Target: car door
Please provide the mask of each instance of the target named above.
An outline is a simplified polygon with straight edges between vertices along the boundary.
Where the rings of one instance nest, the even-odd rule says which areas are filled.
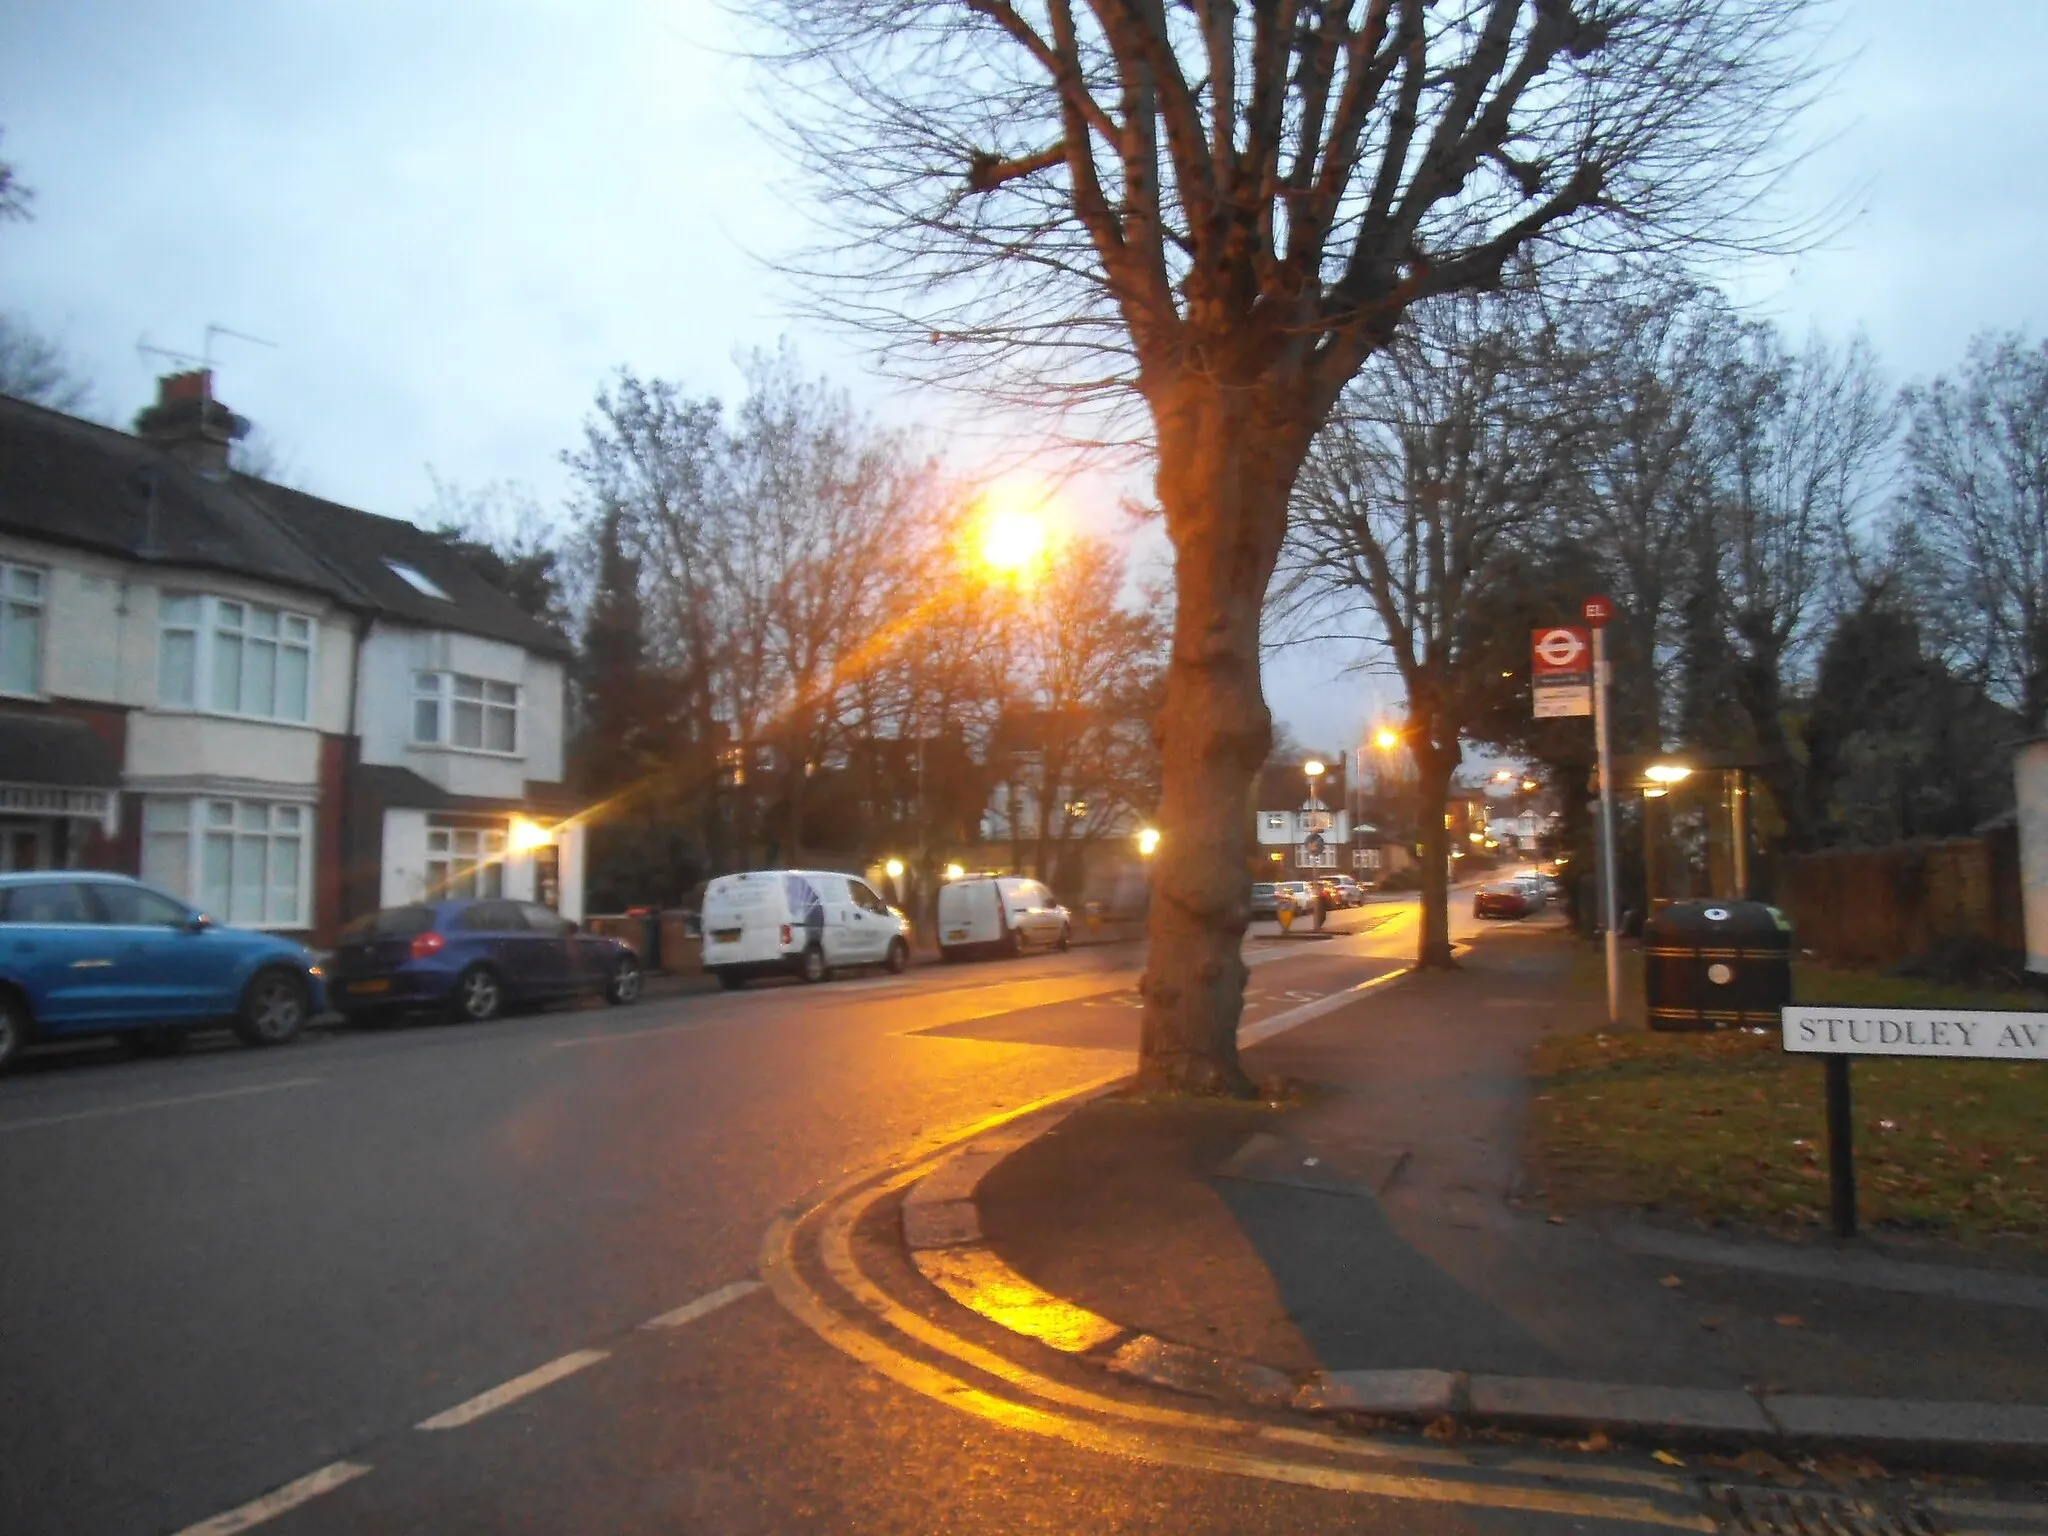
[[[132,883],[100,880],[87,885],[116,951],[116,978],[126,1011],[151,1023],[220,1018],[232,1013],[239,1000],[241,958],[235,945],[212,924],[200,925],[185,905],[159,892]]]
[[[529,929],[515,901],[493,899],[477,901],[455,913],[449,925],[466,950],[477,951],[477,958],[489,960],[501,969],[516,996],[526,1000],[557,995],[564,986],[564,968],[557,948]]]
[[[119,1018],[120,996],[114,935],[98,919],[98,912],[82,883],[73,881],[39,881],[9,887],[0,910],[0,968],[24,990],[39,1026],[54,1033]]]
[[[885,958],[890,940],[894,935],[894,923],[886,904],[868,885],[857,879],[848,879],[848,888],[853,907],[854,946],[862,963],[877,963]]]
[[[602,983],[606,974],[599,970],[607,946],[593,944],[587,948],[578,941],[572,926],[555,911],[539,903],[519,903],[519,912],[536,948],[536,964],[541,964],[543,949],[552,956],[542,968],[544,982],[559,995],[589,990]]]
[[[848,881],[842,876],[816,875],[805,877],[817,892],[823,909],[824,921],[821,943],[827,964],[832,966],[862,964],[860,931]]]

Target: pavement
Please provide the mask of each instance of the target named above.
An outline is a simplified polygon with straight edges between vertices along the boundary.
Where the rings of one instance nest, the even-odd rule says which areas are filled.
[[[1896,1253],[1875,1242],[1793,1244],[1619,1216],[1591,1222],[1552,1213],[1524,1178],[1519,1154],[1529,1051],[1546,1032],[1600,1022],[1570,978],[1572,941],[1552,924],[1504,924],[1467,947],[1458,973],[1417,975],[1245,1051],[1245,1064],[1271,1096],[1249,1106],[1095,1096],[976,1172],[970,1225],[999,1268],[1101,1325],[1087,1350],[1113,1371],[1225,1401],[1427,1422],[1447,1415],[1471,1426],[1634,1437],[1646,1445],[1858,1449],[1904,1464],[1991,1466],[2048,1475],[2048,1267],[1989,1266],[1974,1254]],[[957,1272],[961,1238],[927,1227]],[[949,1288],[974,1307],[972,1284]]]
[[[891,1532],[1456,1533],[1771,1529],[1756,1512],[1778,1497],[1851,1530],[1848,1500],[1920,1522],[1899,1530],[2048,1530],[2048,1512],[2025,1487],[1889,1479],[1848,1491],[1780,1486],[1769,1469],[1670,1467],[1632,1449],[1463,1440],[1188,1395],[1022,1335],[962,1305],[916,1266],[901,1234],[908,1200],[992,1136],[1020,1152],[1044,1123],[1129,1074],[1136,1040],[1139,948],[1109,946],[1007,961],[528,1014],[481,1026],[423,1023],[370,1033],[324,1030],[277,1051],[199,1044],[183,1059],[128,1061],[109,1051],[34,1057],[0,1083],[0,1386],[9,1434],[0,1462],[0,1532],[303,1536],[371,1532]],[[1401,997],[1416,914],[1399,902],[1338,917],[1332,938],[1304,943],[1254,935],[1244,1031],[1255,1059]],[[1052,1299],[1020,1280],[1017,1318]]]

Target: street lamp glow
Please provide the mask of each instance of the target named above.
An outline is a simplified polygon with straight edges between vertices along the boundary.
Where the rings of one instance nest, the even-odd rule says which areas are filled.
[[[1326,765],[1318,759],[1310,759],[1303,766],[1304,773],[1311,778],[1321,777],[1326,771]]]
[[[514,816],[510,823],[508,841],[509,850],[515,854],[525,854],[554,842],[553,832],[531,819],[521,816]]]
[[[903,875],[905,867],[902,861],[896,858],[890,858],[884,865],[885,872],[891,880],[900,880]]]
[[[957,880],[963,877],[965,873],[964,867],[958,863],[948,863],[944,868],[944,878],[949,881]]]
[[[1693,771],[1688,767],[1675,764],[1660,764],[1650,765],[1645,771],[1645,776],[1655,783],[1665,785],[1675,784],[1689,777]]]
[[[1147,827],[1142,829],[1137,836],[1138,849],[1141,856],[1150,857],[1155,853],[1160,842],[1161,834],[1156,828]]]
[[[1538,782],[1532,779],[1524,779],[1521,784],[1521,788],[1527,792],[1533,792],[1539,788]]]
[[[1399,737],[1397,733],[1390,729],[1383,728],[1376,733],[1375,740],[1375,745],[1382,750],[1393,750],[1399,743]]]

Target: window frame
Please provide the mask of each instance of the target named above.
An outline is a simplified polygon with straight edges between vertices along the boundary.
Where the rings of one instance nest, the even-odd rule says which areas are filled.
[[[428,825],[424,868],[427,903],[448,900],[513,900],[504,894],[504,873],[509,857],[509,821],[501,824],[462,823],[448,822]],[[462,842],[470,839],[475,853],[465,855]]]
[[[523,684],[442,669],[415,669],[412,674],[411,711],[408,733],[411,748],[457,752],[502,759],[517,759],[524,756],[521,744],[524,703]],[[456,740],[458,711],[473,707],[477,720],[477,741],[474,746]],[[510,720],[510,747],[490,746],[493,722]],[[432,736],[421,734],[422,704],[431,706],[434,724]]]
[[[0,620],[11,618],[16,608],[32,610],[33,618],[32,629],[34,653],[31,663],[31,676],[26,690],[15,689],[0,681],[0,697],[38,699],[45,697],[45,671],[48,651],[47,626],[51,572],[49,568],[18,561],[0,561]],[[36,590],[31,597],[16,593],[17,576],[33,578]],[[4,639],[8,626],[0,621],[0,680],[5,678]]]
[[[317,807],[313,802],[287,798],[257,798],[201,792],[193,795],[146,795],[142,812],[141,851],[143,881],[219,924],[260,931],[302,932],[314,927],[314,870],[318,839]],[[237,896],[247,882],[242,878],[244,843],[261,839],[261,871],[256,880],[261,917],[237,916]],[[227,846],[227,909],[216,911],[207,899],[207,848],[225,838]],[[290,913],[273,917],[273,899],[282,888],[276,881],[276,849],[281,845],[296,845],[296,868]],[[158,851],[179,844],[183,881],[166,877]],[[225,818],[213,813],[227,807]]]
[[[157,628],[156,708],[161,711],[205,715],[316,730],[320,625],[316,615],[278,604],[200,591],[166,588],[160,592]],[[190,636],[191,659],[186,698],[176,698],[168,684],[168,636]],[[266,646],[272,653],[270,668],[271,709],[267,713],[240,706],[251,690],[253,659]],[[281,707],[287,655],[302,653],[305,657],[302,708],[296,715],[284,712]],[[225,707],[217,696],[216,685],[222,646],[230,641],[239,648],[235,707]],[[189,619],[171,617],[174,605],[187,602],[196,605]],[[266,634],[253,620],[260,613],[274,621]],[[239,615],[230,625],[228,610]]]

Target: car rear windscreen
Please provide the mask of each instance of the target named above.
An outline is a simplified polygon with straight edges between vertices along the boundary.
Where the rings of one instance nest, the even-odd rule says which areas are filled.
[[[340,932],[341,941],[386,938],[410,938],[431,929],[435,920],[432,909],[421,906],[407,906],[381,910],[352,922]]]

